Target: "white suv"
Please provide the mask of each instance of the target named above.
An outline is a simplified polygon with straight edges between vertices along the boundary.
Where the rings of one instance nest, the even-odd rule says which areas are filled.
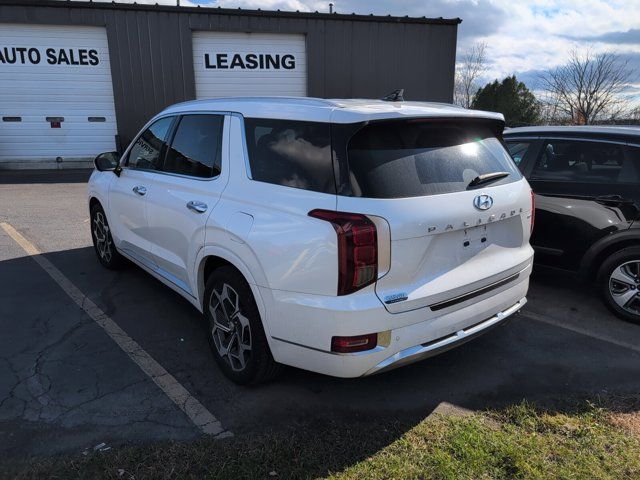
[[[502,322],[525,304],[533,252],[528,242],[533,223],[532,190],[512,162],[501,141],[504,124],[502,115],[461,109],[450,105],[368,100],[326,100],[306,98],[236,98],[186,102],[170,107],[150,120],[121,157],[113,152],[98,156],[88,191],[93,241],[101,264],[114,269],[129,259],[190,301],[209,320],[209,339],[215,359],[226,375],[237,383],[254,383],[272,378],[284,364],[339,377],[357,377],[385,371],[447,350]]]

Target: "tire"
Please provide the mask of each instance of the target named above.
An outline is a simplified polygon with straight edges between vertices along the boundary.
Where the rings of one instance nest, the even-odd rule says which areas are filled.
[[[633,323],[640,324],[640,247],[631,247],[620,250],[608,257],[603,263],[598,271],[597,280],[606,305],[615,314],[620,318]]]
[[[92,207],[90,212],[91,234],[94,247],[98,259],[102,265],[108,269],[115,270],[121,269],[125,263],[125,259],[116,250],[110,231],[106,215],[102,207],[98,203]]]
[[[214,270],[207,280],[205,291],[204,313],[208,321],[208,339],[215,360],[225,375],[232,381],[241,385],[264,383],[276,377],[281,371],[283,367],[275,362],[270,350],[256,303],[250,288],[241,273],[231,266],[224,266]]]

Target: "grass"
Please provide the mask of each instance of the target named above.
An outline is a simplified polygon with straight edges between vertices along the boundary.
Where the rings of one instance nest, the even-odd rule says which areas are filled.
[[[565,413],[539,408],[527,402],[503,409],[470,414],[458,413],[431,416],[417,424],[383,423],[378,419],[368,419],[356,424],[311,423],[292,430],[255,436],[247,435],[219,441],[203,439],[190,443],[165,443],[129,447],[83,456],[53,458],[16,466],[2,473],[10,478],[112,478],[116,479],[171,478],[277,478],[394,479],[398,478],[421,479],[631,479],[640,478],[640,439],[629,431],[615,425],[608,410],[588,403],[565,409]]]

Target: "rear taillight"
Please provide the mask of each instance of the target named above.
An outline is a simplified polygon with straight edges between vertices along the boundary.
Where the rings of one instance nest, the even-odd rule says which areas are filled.
[[[337,234],[338,260],[339,273],[337,295],[347,295],[375,282],[377,278],[378,268],[377,235],[375,224],[365,215],[316,209],[309,212],[309,216],[330,222],[334,228]]]
[[[530,233],[532,233],[534,228],[535,218],[535,195],[532,189],[531,191],[531,210],[530,229]]]
[[[339,353],[350,353],[371,350],[377,346],[377,334],[373,334],[345,337],[338,337],[336,336],[332,337],[331,346],[331,351]]]

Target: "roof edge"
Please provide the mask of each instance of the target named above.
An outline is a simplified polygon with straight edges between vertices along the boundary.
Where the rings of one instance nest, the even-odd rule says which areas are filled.
[[[81,8],[116,10],[153,11],[184,13],[198,13],[245,16],[264,16],[286,18],[306,18],[345,21],[383,22],[392,23],[451,25],[458,25],[463,21],[459,18],[437,18],[382,15],[330,13],[270,10],[233,9],[229,8],[198,6],[193,7],[189,6],[153,5],[132,3],[102,2],[67,0],[3,0],[0,6],[28,6]]]

